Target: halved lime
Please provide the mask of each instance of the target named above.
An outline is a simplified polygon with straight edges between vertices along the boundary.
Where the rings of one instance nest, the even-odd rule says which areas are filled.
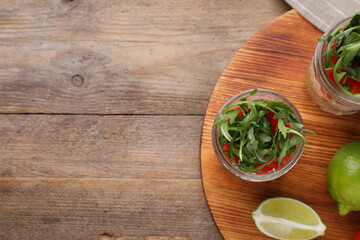
[[[304,203],[294,199],[281,197],[267,199],[262,202],[256,210],[251,214],[259,230],[268,236],[276,239],[291,240],[305,240],[312,239],[318,236],[325,235],[326,226],[322,222],[317,213],[310,207]]]

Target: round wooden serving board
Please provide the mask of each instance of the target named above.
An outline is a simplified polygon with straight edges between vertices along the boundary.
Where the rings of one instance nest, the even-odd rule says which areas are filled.
[[[307,92],[305,79],[308,65],[314,52],[317,42],[322,33],[304,19],[296,11],[291,10],[268,25],[250,39],[236,54],[220,78],[212,93],[204,120],[201,145],[201,167],[204,190],[213,217],[224,239],[269,239],[256,228],[252,219],[251,214],[264,199],[280,196],[295,198],[311,206],[320,216],[327,227],[326,236],[318,239],[351,240],[356,231],[360,229],[360,212],[352,212],[345,216],[339,216],[336,203],[327,192],[326,181],[326,174],[328,165],[332,157],[340,147],[346,143],[360,138],[360,114],[345,116],[336,116],[321,111],[311,100]],[[249,182],[236,177],[226,170],[221,164],[217,158],[212,147],[211,134],[213,120],[221,107],[228,99],[237,93],[254,88],[261,88],[273,90],[285,96],[295,105],[302,115],[306,128],[314,130],[318,135],[306,134],[310,145],[305,147],[304,152],[298,163],[285,175],[273,181],[262,183]]]

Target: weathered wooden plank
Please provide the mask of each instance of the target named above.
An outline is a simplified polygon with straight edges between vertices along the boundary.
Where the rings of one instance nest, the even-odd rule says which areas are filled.
[[[203,117],[199,116],[136,116],[61,115],[13,115],[0,115],[0,177],[35,177],[58,178],[138,178],[145,179],[149,178],[166,179],[200,179],[199,151],[201,128]]]
[[[97,0],[90,1],[76,0],[69,4],[64,0],[27,0],[1,1],[0,19],[0,113],[59,113],[138,114],[204,114],[210,93],[219,76],[234,53],[250,36],[272,19],[286,11],[289,7],[281,0],[261,1],[240,1],[224,0],[220,1],[196,0],[159,0],[147,1],[111,0],[107,1]]]
[[[122,239],[159,239],[160,236],[184,239],[221,239],[213,222],[203,195],[201,180],[148,180],[79,179],[0,179],[0,239],[22,240],[27,239],[77,239],[98,240],[104,234],[109,234],[116,237],[129,236]]]

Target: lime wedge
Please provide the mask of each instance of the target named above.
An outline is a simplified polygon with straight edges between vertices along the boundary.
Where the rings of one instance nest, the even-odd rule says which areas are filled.
[[[325,235],[326,226],[322,222],[317,213],[309,206],[297,200],[289,198],[277,197],[279,198],[270,198],[261,203],[257,209],[252,214],[252,216],[258,229],[267,236],[277,239],[290,240],[305,240],[312,239],[318,236]]]

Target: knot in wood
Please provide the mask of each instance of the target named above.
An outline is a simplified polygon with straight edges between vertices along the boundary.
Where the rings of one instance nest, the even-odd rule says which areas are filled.
[[[77,87],[79,87],[83,85],[84,79],[82,76],[77,74],[78,75],[74,75],[71,80],[72,84]]]

